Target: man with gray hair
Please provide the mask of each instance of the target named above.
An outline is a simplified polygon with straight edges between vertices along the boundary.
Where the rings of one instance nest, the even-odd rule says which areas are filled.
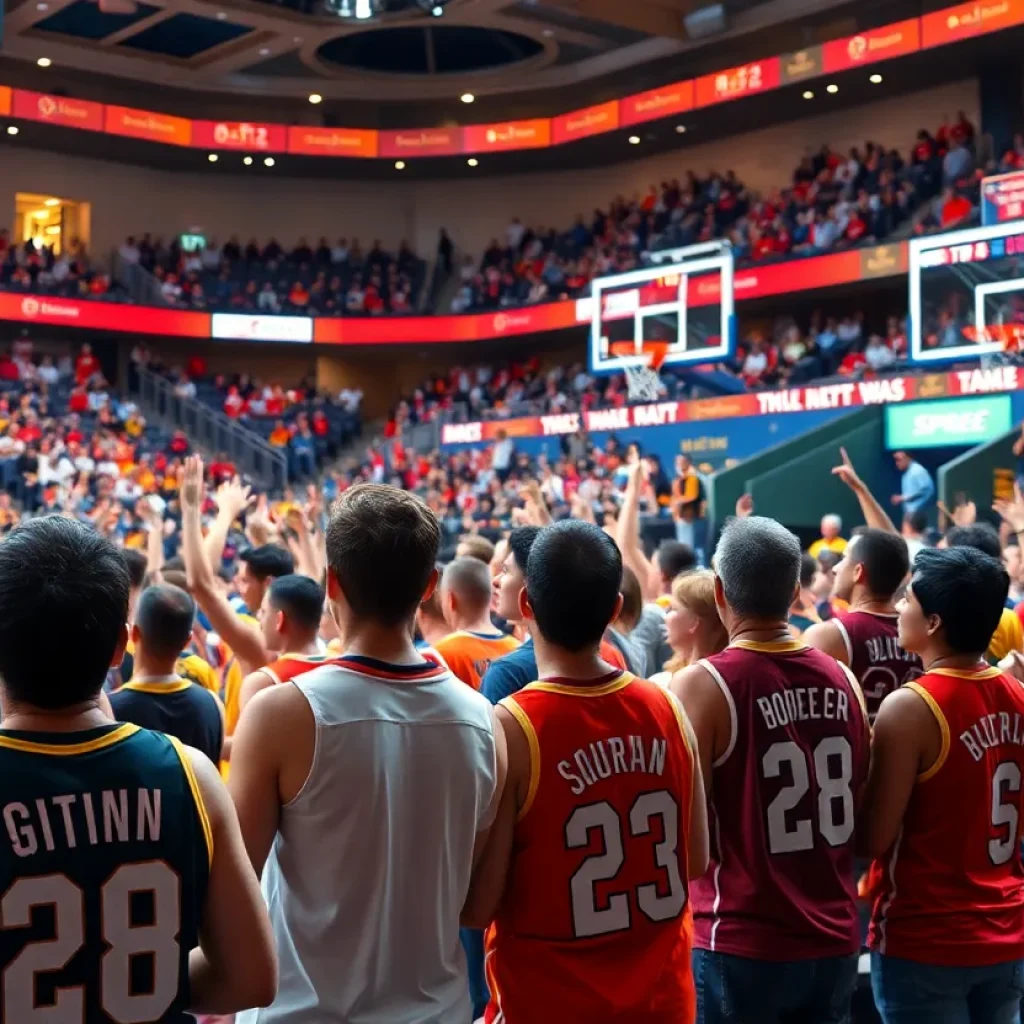
[[[694,923],[694,970],[700,1019],[709,1024],[740,1020],[748,1024],[773,1024],[790,1015],[822,1024],[838,1024],[848,1019],[860,944],[853,869],[853,834],[859,794],[867,775],[869,748],[867,717],[859,687],[846,666],[792,638],[786,620],[799,586],[801,551],[797,538],[775,520],[754,516],[727,523],[714,558],[716,604],[731,643],[724,651],[682,670],[670,684],[691,718],[707,786],[712,845],[710,868],[690,889]]]
[[[841,536],[842,528],[842,520],[839,515],[830,513],[822,517],[820,525],[821,537],[810,545],[808,552],[816,560],[821,552],[827,550],[840,555],[844,553],[848,542]]]

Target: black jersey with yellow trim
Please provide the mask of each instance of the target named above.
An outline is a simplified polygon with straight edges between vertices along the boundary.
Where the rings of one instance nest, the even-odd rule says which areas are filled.
[[[3,816],[7,824],[0,850],[5,926],[0,932],[0,960],[4,965],[4,1005],[11,1020],[32,1021],[37,1008],[51,1007],[55,1018],[106,1024],[132,1019],[187,1024],[189,952],[196,947],[213,851],[209,820],[186,753],[170,737],[123,723],[75,733],[47,733],[0,730],[0,774],[6,781]]]

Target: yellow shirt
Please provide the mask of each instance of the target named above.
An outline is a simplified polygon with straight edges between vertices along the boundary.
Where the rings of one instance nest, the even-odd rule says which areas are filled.
[[[1006,656],[1011,650],[1024,651],[1024,628],[1020,619],[1014,611],[1004,608],[998,625],[991,639],[987,652],[989,660],[996,663]]]
[[[844,553],[848,543],[843,537],[837,537],[830,539],[820,538],[809,547],[808,552],[813,558],[817,558],[823,550],[828,550],[838,554]]]
[[[234,733],[240,714],[240,694],[244,678],[241,666],[233,652],[222,640],[220,644],[223,667],[221,677],[222,686],[221,695],[225,710],[225,735],[230,737]],[[245,614],[238,614],[239,619],[258,628],[258,621],[252,616]],[[222,776],[226,781],[229,774],[229,762],[221,761],[220,768]]]

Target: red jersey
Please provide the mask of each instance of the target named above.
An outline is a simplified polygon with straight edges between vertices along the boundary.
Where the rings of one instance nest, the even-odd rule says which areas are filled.
[[[902,649],[898,642],[898,616],[864,611],[851,611],[836,614],[833,619],[846,646],[848,664],[861,686],[871,722],[875,718],[880,704],[889,693],[922,674],[923,668],[920,657]]]
[[[715,679],[729,704],[733,729],[726,752],[714,763],[709,810],[711,857],[709,871],[693,884],[694,942],[700,948],[764,961],[784,961],[848,955],[860,949],[853,866],[853,840],[857,796],[867,776],[870,737],[862,697],[849,669],[830,657],[795,640],[775,643],[739,642],[701,663]]]
[[[285,683],[300,675],[313,670],[329,660],[329,655],[304,655],[292,653],[285,653],[269,665],[263,667],[262,671],[271,677],[275,684]]]
[[[936,965],[987,966],[1024,958],[1024,876],[1019,849],[1022,776],[1024,772],[1024,686],[996,668],[983,667],[971,672],[935,668],[907,685],[925,700],[940,725],[943,746],[937,762],[917,779],[894,848],[881,861],[882,886],[876,898],[868,938],[869,947],[883,954]]]
[[[630,1024],[693,1024],[696,1010],[691,965],[691,924],[688,912],[687,866],[694,755],[682,710],[675,698],[651,683],[617,671],[589,684],[554,681],[534,682],[501,703],[523,727],[531,750],[531,780],[527,802],[519,814],[506,890],[495,920],[486,937],[486,960],[491,999],[485,1019],[490,1024],[534,1024],[543,1020],[618,1021]]]

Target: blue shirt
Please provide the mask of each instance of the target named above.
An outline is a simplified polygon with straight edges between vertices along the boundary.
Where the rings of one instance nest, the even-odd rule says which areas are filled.
[[[935,486],[927,470],[919,463],[912,461],[901,477],[901,491],[905,511],[914,512],[931,504],[935,496]]]
[[[519,648],[493,662],[487,670],[481,682],[481,692],[492,704],[496,704],[505,697],[512,695],[537,679],[537,667],[534,649],[533,638],[529,637]]]

